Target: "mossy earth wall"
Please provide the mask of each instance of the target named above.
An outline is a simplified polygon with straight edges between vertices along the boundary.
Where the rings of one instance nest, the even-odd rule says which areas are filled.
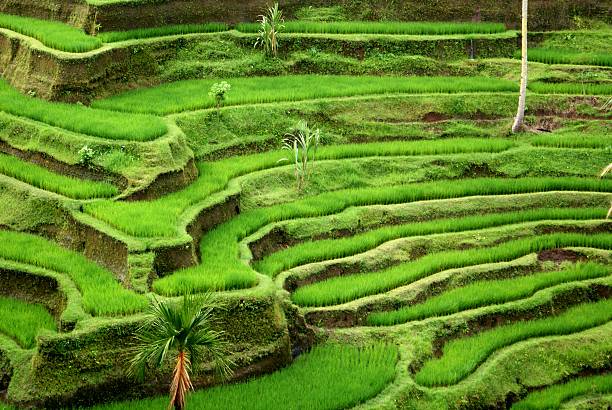
[[[441,21],[466,21],[477,20],[502,22],[515,29],[520,23],[521,0],[502,1],[492,0],[442,0],[425,2],[417,0],[400,1],[386,0],[367,1],[363,0],[281,0],[279,4],[288,18],[293,18],[300,9],[306,7],[342,7],[347,18],[359,20]],[[143,27],[152,27],[167,24],[179,24],[215,21],[234,23],[255,20],[269,2],[265,0],[245,0],[225,2],[210,0],[186,0],[164,1],[137,0],[131,1],[117,2],[90,7],[89,16],[90,22],[96,15],[96,22],[101,25],[101,31],[112,31]],[[530,28],[536,30],[551,30],[569,28],[572,24],[574,16],[609,20],[611,7],[609,3],[593,0],[531,0],[530,5],[531,20]]]
[[[45,47],[37,41],[9,31],[0,29],[0,74],[16,88],[24,93],[33,93],[40,98],[57,101],[89,103],[94,98],[137,86],[147,86],[161,81],[158,77],[160,65],[176,56],[181,50],[191,48],[197,43],[221,39],[231,41],[244,48],[252,49],[256,36],[232,32],[220,34],[205,34],[136,41],[105,46],[92,52],[76,54],[59,52]],[[373,53],[390,53],[425,56],[448,60],[475,58],[512,57],[517,47],[517,38],[514,32],[497,35],[483,36],[474,39],[457,36],[445,36],[424,38],[399,36],[363,36],[356,38],[345,36],[287,35],[281,44],[281,53],[289,53],[314,48],[318,50],[356,58],[362,58]]]
[[[69,333],[40,335],[36,349],[27,360],[12,363],[12,376],[8,385],[7,400],[18,407],[61,408],[65,406],[86,405],[109,400],[165,393],[171,370],[170,363],[161,371],[151,373],[146,382],[139,384],[128,378],[129,347],[132,343],[135,330],[141,324],[142,316],[122,319],[87,319],[75,330]],[[223,296],[226,306],[214,314],[218,319],[217,328],[223,331],[232,349],[231,355],[236,364],[233,379],[237,380],[275,370],[291,361],[291,344],[288,325],[282,304],[270,282],[266,282],[249,294]],[[218,383],[208,367],[203,366],[198,376],[194,378],[194,384],[199,387]],[[9,378],[11,366],[3,358],[3,344],[0,340],[0,381]]]

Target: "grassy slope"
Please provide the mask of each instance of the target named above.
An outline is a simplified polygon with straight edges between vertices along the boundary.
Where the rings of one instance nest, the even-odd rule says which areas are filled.
[[[524,399],[512,406],[512,410],[550,410],[559,409],[563,403],[576,397],[593,394],[599,394],[612,393],[612,374],[603,374],[594,376],[578,378],[565,383],[548,387],[542,390],[531,393]]]
[[[40,166],[29,163],[8,155],[0,153],[0,173],[1,173],[47,191],[54,192],[75,199],[82,199],[112,197],[119,193],[117,188],[111,183],[83,180],[54,173]]]
[[[604,300],[599,302],[584,304],[571,308],[557,316],[512,324],[498,327],[469,337],[451,340],[444,345],[442,357],[428,361],[416,375],[416,381],[422,385],[435,386],[453,384],[458,382],[474,371],[476,367],[495,351],[512,344],[530,338],[574,333],[604,324],[612,319],[612,300]]]
[[[71,131],[108,139],[120,140],[148,141],[158,138],[167,132],[167,128],[162,119],[148,115],[130,114],[94,109],[74,104],[52,103],[23,95],[8,85],[4,80],[0,79],[0,110],[11,114],[28,118]]]
[[[596,278],[609,275],[611,270],[606,266],[593,264],[580,265],[561,271],[542,272],[530,275],[500,280],[487,280],[479,281],[457,288],[452,289],[419,303],[394,311],[375,313],[368,317],[368,323],[374,325],[392,325],[413,320],[418,320],[434,316],[441,316],[492,304],[499,304],[527,297],[542,289],[566,282]]]
[[[417,77],[325,76],[306,75],[302,76],[258,77],[226,79],[232,86],[226,97],[225,105],[234,105],[286,101],[293,101],[331,97],[344,97],[373,94],[418,93],[486,92],[517,91],[517,84],[503,79],[458,77],[454,78]],[[166,84],[151,88],[131,91],[94,102],[93,107],[130,112],[147,113],[162,115],[190,110],[210,108],[215,105],[214,98],[208,95],[208,91],[215,80],[191,80]]]
[[[55,332],[56,328],[54,319],[48,311],[41,305],[31,304],[23,302],[17,299],[9,298],[0,296],[0,332],[1,332],[17,340],[20,346],[26,349],[34,348],[35,344],[35,339],[40,330],[45,329]]]
[[[0,13],[0,28],[5,28],[36,39],[48,47],[63,51],[79,53],[90,51],[101,47],[102,43],[98,38],[86,35],[83,31],[69,25],[55,21],[44,20]]]
[[[379,344],[362,348],[329,344],[318,347],[298,358],[291,366],[272,374],[253,379],[248,382],[218,387],[193,393],[187,398],[188,406],[199,409],[228,409],[243,410],[303,409],[332,410],[352,407],[372,397],[382,390],[395,377],[395,365],[398,353],[396,347]],[[147,399],[136,402],[127,402],[98,406],[93,409],[99,410],[141,409],[162,408],[168,403],[166,396],[154,399]]]

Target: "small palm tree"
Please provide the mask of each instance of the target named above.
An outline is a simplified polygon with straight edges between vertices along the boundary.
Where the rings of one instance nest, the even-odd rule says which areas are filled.
[[[266,56],[277,57],[278,51],[278,41],[279,33],[285,28],[283,14],[279,7],[278,3],[276,3],[272,6],[268,7],[265,14],[259,16],[259,21],[260,27],[255,45],[255,47],[262,47]]]
[[[215,368],[223,378],[229,377],[233,363],[227,358],[227,344],[223,339],[223,333],[212,329],[213,317],[213,309],[221,306],[210,293],[199,297],[188,295],[183,296],[182,304],[175,304],[154,298],[150,305],[144,322],[135,335],[136,341],[130,365],[130,373],[140,380],[144,380],[146,370],[151,367],[161,368],[168,358],[172,357],[175,363],[170,389],[170,400],[169,409],[181,410],[185,408],[185,400],[187,392],[193,389],[190,373],[204,360],[211,359]]]

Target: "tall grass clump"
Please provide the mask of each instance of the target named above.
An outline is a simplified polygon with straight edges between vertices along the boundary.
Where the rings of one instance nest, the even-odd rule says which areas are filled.
[[[200,203],[208,198],[211,194],[221,191],[234,178],[250,173],[279,166],[279,160],[286,156],[286,152],[279,150],[266,153],[242,156],[238,162],[234,157],[214,162],[198,162],[199,178],[184,189],[152,201],[125,202],[115,201],[100,201],[84,205],[86,211],[97,218],[129,234],[144,237],[172,237],[180,234],[181,215],[190,207]],[[501,152],[513,147],[514,143],[508,140],[494,139],[460,138],[455,139],[432,141],[405,141],[333,146],[321,146],[316,156],[321,160],[335,160],[371,156],[432,155],[483,152]]]
[[[402,203],[434,199],[445,199],[478,195],[495,195],[566,190],[576,191],[589,190],[607,192],[612,182],[605,180],[581,180],[577,178],[529,178],[506,180],[490,178],[455,181],[439,181],[382,188],[354,189],[335,191],[293,202],[246,212],[215,228],[203,237],[200,244],[201,265],[181,270],[154,282],[153,286],[156,292],[166,295],[179,295],[186,292],[197,292],[211,290],[229,281],[239,278],[249,285],[257,280],[253,269],[242,262],[239,258],[239,242],[263,227],[271,223],[297,218],[316,217],[338,213],[351,206]],[[402,284],[405,279],[400,275],[387,275],[378,282],[367,283],[369,278],[345,278],[349,281],[355,280],[360,283],[352,283],[340,292],[332,286],[322,292],[326,294],[319,299],[319,287],[326,288],[325,284],[320,283],[299,289],[299,293],[310,294],[304,297],[303,302],[308,304],[333,303],[356,297],[365,296],[370,292],[375,293],[386,287],[397,287],[396,283]]]
[[[68,276],[75,284],[82,295],[83,308],[92,315],[112,315],[129,314],[143,310],[147,305],[147,299],[143,295],[139,295],[124,288],[115,278],[112,273],[92,262],[82,255],[65,249],[43,238],[29,234],[0,230],[0,258],[45,268]]]
[[[255,263],[254,266],[258,271],[272,276],[286,270],[303,264],[341,258],[361,253],[374,248],[388,241],[403,237],[416,236],[481,229],[510,224],[541,220],[582,219],[601,219],[605,213],[604,209],[576,208],[559,209],[551,208],[546,208],[504,213],[480,215],[412,223],[376,229],[350,237],[312,241],[301,243],[274,253]]]
[[[376,344],[360,348],[349,345],[328,344],[314,347],[311,352],[301,355],[289,366],[279,371],[240,383],[220,386],[194,392],[190,396],[190,407],[201,410],[214,409],[250,410],[303,409],[332,410],[353,407],[373,397],[385,388],[394,378],[398,352],[395,346]],[[94,410],[145,410],[165,407],[166,397],[160,397],[128,402],[116,403],[97,406]]]
[[[27,183],[41,189],[53,192],[75,199],[83,199],[112,197],[118,194],[118,189],[111,183],[83,180],[54,173],[42,167],[23,161],[12,156],[0,153],[0,173]]]
[[[536,81],[529,84],[529,90],[540,94],[563,94],[586,95],[612,95],[612,84],[602,84],[580,83],[549,83]]]
[[[601,149],[612,148],[612,139],[609,135],[604,133],[600,134],[596,134],[580,132],[569,132],[561,134],[549,133],[536,135],[530,138],[529,142],[533,145],[538,147],[543,146],[561,148],[578,148]]]
[[[260,77],[247,77],[227,79],[232,85],[232,94],[227,97],[226,106],[339,97],[346,97],[363,95],[409,93],[451,93],[474,92],[514,92],[518,89],[515,83],[507,80],[485,77],[417,77],[314,75],[294,75],[292,76]],[[164,115],[191,110],[212,108],[216,105],[214,98],[201,91],[209,89],[218,80],[212,79],[200,79],[175,82],[144,89],[137,89],[96,101],[91,105],[96,108],[132,112]]]
[[[417,383],[427,386],[441,386],[454,384],[460,381],[470,374],[493,353],[498,350],[513,344],[530,338],[565,335],[582,331],[604,324],[612,319],[612,300],[604,300],[599,302],[583,304],[569,309],[560,315],[536,320],[525,321],[499,327],[468,337],[451,340],[444,345],[441,357],[427,361],[415,377]]]
[[[386,22],[351,21],[322,22],[312,21],[286,21],[284,32],[293,33],[334,34],[381,34],[404,35],[441,35],[464,34],[487,34],[500,33],[506,31],[506,26],[502,23],[470,22]],[[241,23],[236,26],[236,30],[246,33],[256,33],[259,29],[259,25],[255,23]]]
[[[583,377],[571,380],[565,383],[551,386],[529,394],[522,400],[514,404],[511,408],[513,410],[555,410],[561,408],[563,403],[577,397],[581,396],[612,393],[612,373],[606,374]]]
[[[44,329],[52,331],[56,331],[56,325],[53,317],[42,305],[27,303],[17,299],[0,296],[0,333],[5,334],[14,339],[25,349],[30,349],[36,346],[36,337],[41,330]]]
[[[224,23],[205,23],[203,24],[195,24],[169,25],[151,28],[143,28],[125,31],[104,32],[97,35],[99,39],[106,43],[116,42],[137,39],[149,38],[165,36],[204,33],[213,33],[226,31],[230,28]]]
[[[98,48],[102,46],[102,42],[98,38],[86,35],[83,31],[69,25],[56,21],[44,20],[0,13],[0,28],[8,29],[33,38],[39,41],[48,47],[62,51],[80,53],[90,51]]]
[[[122,113],[90,108],[85,106],[62,103],[54,103],[23,95],[7,84],[4,80],[0,79],[0,110],[14,115],[28,118],[71,131],[103,138],[118,140],[149,141],[164,135],[167,131],[167,126],[161,118],[148,115]]]
[[[565,49],[531,48],[528,52],[528,57],[530,61],[551,64],[562,64],[585,65],[612,66],[612,56],[610,53],[580,52],[575,50]],[[520,52],[516,53],[514,58],[520,58]]]
[[[430,254],[418,259],[379,271],[338,277],[319,282],[299,288],[292,294],[292,300],[297,304],[303,306],[329,306],[348,302],[359,298],[377,294],[411,283],[430,275],[444,270],[490,263],[510,261],[533,252],[569,246],[581,246],[606,249],[612,249],[612,234],[604,234],[588,235],[559,233],[515,240],[491,247],[439,252]]]
[[[462,287],[449,290],[439,295],[432,297],[421,303],[416,304],[394,311],[374,313],[368,317],[368,323],[372,325],[392,325],[435,316],[441,316],[455,313],[465,310],[493,304],[501,304],[530,296],[540,290],[560,284],[568,282],[592,279],[607,276],[612,273],[609,267],[592,263],[578,265],[558,272],[556,271],[546,272],[502,280],[484,280],[475,282]]]

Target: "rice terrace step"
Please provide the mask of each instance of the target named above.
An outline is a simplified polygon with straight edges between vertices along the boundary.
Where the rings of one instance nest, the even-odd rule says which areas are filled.
[[[73,0],[0,0],[0,410],[33,409],[325,409],[607,409],[612,401],[612,3],[592,0],[349,1]]]

